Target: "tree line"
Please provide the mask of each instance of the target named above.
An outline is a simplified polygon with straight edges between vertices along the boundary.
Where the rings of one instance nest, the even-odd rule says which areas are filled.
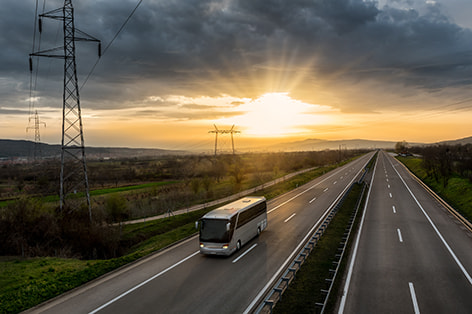
[[[428,175],[436,180],[436,182],[441,183],[445,187],[447,186],[450,178],[455,175],[458,175],[464,178],[468,178],[472,183],[472,144],[460,145],[448,145],[445,144],[441,145],[435,145],[409,148],[409,151],[416,154],[421,155],[423,165]]]
[[[305,168],[329,165],[359,154],[359,151],[327,151],[317,152],[267,153],[209,156],[169,156],[152,159],[135,159],[100,161],[93,161],[88,164],[90,185],[93,189],[147,182],[157,182],[175,179],[175,183],[146,191],[132,192],[126,194],[116,193],[92,199],[93,222],[89,220],[87,209],[72,211],[66,208],[61,211],[43,202],[40,196],[55,195],[59,184],[59,165],[50,161],[39,164],[15,165],[3,165],[0,174],[0,185],[4,186],[3,199],[13,196],[17,199],[0,208],[0,255],[47,256],[75,257],[88,259],[101,258],[110,258],[122,255],[126,249],[123,245],[120,227],[114,224],[130,218],[154,215],[170,209],[184,208],[190,204],[203,203],[212,198],[224,197],[240,190],[244,186],[255,186],[287,173]]]

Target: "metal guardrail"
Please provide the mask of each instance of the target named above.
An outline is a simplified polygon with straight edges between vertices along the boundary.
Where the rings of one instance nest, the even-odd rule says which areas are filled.
[[[283,294],[293,280],[296,274],[308,256],[315,247],[317,243],[326,230],[329,224],[337,212],[344,202],[345,199],[351,190],[353,186],[352,184],[340,200],[329,213],[321,224],[316,230],[310,239],[306,244],[299,252],[298,254],[275,285],[261,304],[256,310],[255,313],[271,313],[274,306],[280,299]]]
[[[325,279],[328,284],[328,289],[324,289],[320,290],[325,294],[324,301],[315,304],[321,308],[320,314],[324,313],[326,306],[328,300],[331,292],[343,258],[350,238],[353,226],[355,221],[364,196],[365,191],[368,187],[368,183],[363,182],[363,185],[361,193],[357,201],[355,209],[349,220],[348,225],[338,248],[338,254],[336,254],[336,260],[332,262],[336,269],[330,269],[330,273],[333,276]]]
[[[293,259],[290,265],[281,276],[254,313],[271,313],[275,305],[280,299],[283,294],[293,280],[296,274],[311,252],[315,247],[317,243],[327,228],[329,224],[344,202],[347,196],[355,183],[353,183],[343,195],[342,197],[330,212],[305,245],[299,252],[297,256]],[[340,258],[335,262],[336,266],[336,270],[332,270],[333,276],[332,278],[327,278],[326,280],[329,284],[329,288],[326,290],[321,290],[327,293],[324,302],[319,304],[322,308],[323,311],[334,281],[340,262],[345,250],[347,241],[349,237],[351,230],[367,185],[367,183],[364,183],[360,198],[357,202],[355,212],[349,222],[349,231],[342,240],[343,246],[342,250],[335,256]],[[364,178],[369,169],[366,167],[357,184],[362,184]]]

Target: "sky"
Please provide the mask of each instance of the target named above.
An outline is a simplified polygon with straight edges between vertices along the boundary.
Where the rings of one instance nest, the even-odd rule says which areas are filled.
[[[290,0],[143,0],[124,26],[139,0],[74,0],[75,27],[101,40],[103,55],[98,60],[96,43],[76,42],[76,56],[85,145],[89,146],[140,147],[191,150],[211,149],[214,144],[214,130],[238,130],[234,135],[236,147],[260,147],[269,143],[307,139],[365,139],[430,143],[472,136],[472,8],[471,0]],[[31,52],[61,46],[63,39],[61,21],[43,18],[41,35],[35,25],[35,13],[47,12],[62,6],[63,0],[18,0],[3,2],[0,17],[0,139],[35,139],[34,112],[38,112],[41,141],[55,145],[61,141],[63,77],[63,59],[33,58],[33,73],[29,71],[28,57]],[[230,145],[230,134],[219,134],[219,145]]]

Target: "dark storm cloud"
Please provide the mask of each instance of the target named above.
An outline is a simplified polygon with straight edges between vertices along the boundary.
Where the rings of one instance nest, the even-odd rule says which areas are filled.
[[[438,5],[431,5],[428,12],[422,15],[414,10],[401,10],[389,7],[377,8],[376,3],[357,0],[282,1],[250,0],[231,1],[226,5],[220,1],[196,1],[158,1],[143,4],[117,42],[110,63],[123,63],[122,67],[115,67],[117,77],[128,74],[130,79],[167,80],[184,89],[205,88],[205,84],[211,84],[216,75],[228,78],[254,75],[264,77],[263,65],[268,63],[267,57],[287,54],[286,49],[296,51],[294,66],[303,65],[306,59],[315,56],[318,61],[312,70],[314,75],[342,71],[347,78],[357,79],[363,75],[374,75],[387,81],[394,79],[405,84],[417,84],[423,88],[467,84],[462,78],[470,73],[472,38],[470,30],[463,29],[452,23],[442,14]],[[106,24],[112,24],[105,15],[101,19]],[[220,90],[220,94],[234,90]]]
[[[149,1],[143,2],[119,36],[106,52],[86,86],[86,96],[93,107],[113,108],[135,104],[136,100],[155,95],[215,96],[225,94],[242,97],[254,97],[263,92],[263,80],[272,74],[296,72],[298,68],[305,68],[307,79],[325,77],[340,85],[368,80],[429,90],[469,86],[472,60],[472,32],[455,25],[442,13],[440,4],[430,4],[422,14],[413,9],[403,10],[388,6],[380,7],[376,2],[357,0],[257,0],[213,1],[209,0]],[[0,53],[0,76],[26,83],[27,54],[31,51],[34,10],[31,1],[10,1],[1,9],[0,20],[2,49]],[[105,49],[138,1],[75,1],[76,27],[102,40]],[[79,80],[83,80],[95,61],[96,48],[80,42]],[[302,81],[297,87],[301,94],[310,92],[312,86]],[[49,1],[47,11],[59,7],[63,1]],[[46,71],[43,67],[39,78],[47,80]],[[45,49],[55,41],[51,39],[41,45]],[[54,38],[56,28],[50,26],[48,30]]]

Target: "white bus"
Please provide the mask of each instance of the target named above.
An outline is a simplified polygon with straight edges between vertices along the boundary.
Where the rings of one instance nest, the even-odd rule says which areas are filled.
[[[196,227],[200,229],[200,233],[199,237],[200,243],[200,253],[206,254],[225,255],[229,255],[238,250],[246,243],[264,230],[267,226],[267,205],[265,197],[245,197],[218,208],[206,214],[196,223]]]

